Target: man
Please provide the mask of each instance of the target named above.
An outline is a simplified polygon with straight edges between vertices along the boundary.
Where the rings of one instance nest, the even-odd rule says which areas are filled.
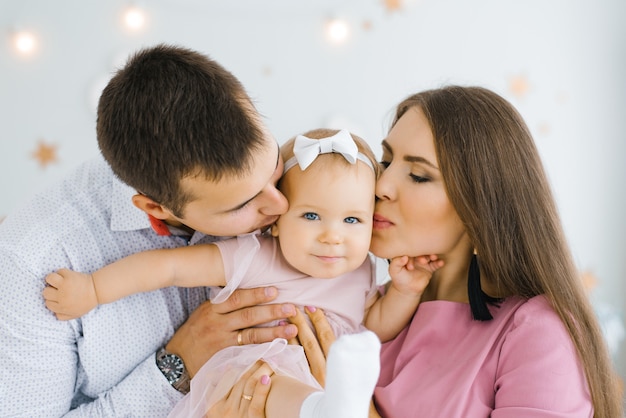
[[[196,52],[182,48],[160,45],[138,52],[111,80],[101,95],[98,109],[97,136],[103,158],[85,163],[63,181],[39,196],[0,224],[0,343],[6,364],[1,370],[0,416],[165,416],[188,390],[189,380],[212,354],[228,345],[266,342],[278,337],[292,339],[298,331],[293,324],[269,328],[249,328],[258,324],[295,315],[292,304],[255,306],[273,300],[276,289],[239,290],[226,302],[217,306],[207,302],[208,288],[168,289],[137,295],[98,308],[78,320],[60,321],[43,305],[44,275],[61,268],[90,272],[134,252],[157,248],[192,245],[265,228],[287,209],[287,201],[275,187],[283,169],[277,144],[270,136],[240,82],[217,63]]]

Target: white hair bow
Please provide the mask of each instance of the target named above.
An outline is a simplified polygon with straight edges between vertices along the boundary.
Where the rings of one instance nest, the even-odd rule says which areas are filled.
[[[285,163],[284,172],[291,168],[297,163],[303,171],[321,154],[334,153],[340,153],[350,164],[354,164],[358,159],[363,161],[372,167],[370,160],[364,155],[358,152],[358,148],[348,130],[342,130],[330,137],[319,139],[311,139],[302,135],[298,135],[295,140],[293,151],[295,156],[291,158]]]

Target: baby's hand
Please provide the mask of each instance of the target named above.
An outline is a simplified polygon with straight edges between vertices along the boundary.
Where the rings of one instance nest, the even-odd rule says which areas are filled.
[[[56,315],[59,320],[65,320],[74,319],[80,317],[98,305],[97,296],[91,275],[76,272],[66,269],[62,269],[54,273],[47,275],[45,279],[47,283],[46,287],[43,291],[46,307],[52,311]]]
[[[443,266],[444,262],[435,255],[412,257],[405,256],[397,257],[391,260],[389,267],[389,272],[392,282],[392,286],[400,292],[404,294],[421,296],[424,290],[427,286],[434,272]]]

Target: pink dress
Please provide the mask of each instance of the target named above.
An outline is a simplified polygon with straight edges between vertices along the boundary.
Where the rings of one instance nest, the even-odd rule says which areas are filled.
[[[377,291],[373,261],[368,257],[357,270],[331,279],[321,279],[307,276],[291,267],[283,257],[276,239],[266,235],[249,234],[235,239],[216,242],[221,251],[225,269],[225,277],[229,278],[227,286],[213,294],[211,300],[215,303],[224,302],[236,288],[250,288],[264,286],[275,286],[279,291],[278,297],[272,303],[290,302],[300,307],[313,306],[323,309],[336,335],[359,332],[365,329],[362,325],[366,303]],[[275,372],[293,377],[316,388],[321,388],[311,374],[302,347],[288,344],[281,338],[269,343],[229,347],[215,354],[199,371],[191,381],[191,391],[176,406],[168,417],[203,417],[206,411],[217,401],[225,396],[243,373],[258,360],[262,358],[271,365]]]
[[[518,298],[507,298],[499,308],[490,307],[494,320],[484,322],[472,320],[469,305],[446,301],[433,301],[421,303],[411,323],[393,340],[383,345],[381,356],[381,374],[375,392],[375,402],[382,417],[508,418],[531,417],[559,418],[592,417],[593,411],[586,379],[571,339],[560,319],[543,296],[538,296],[526,301]]]

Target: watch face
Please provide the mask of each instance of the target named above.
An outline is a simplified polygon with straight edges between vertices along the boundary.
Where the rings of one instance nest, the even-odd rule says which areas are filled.
[[[176,382],[184,372],[184,366],[182,361],[179,357],[172,354],[166,354],[160,359],[159,363],[159,367],[162,372],[167,379],[170,384],[172,384]]]

